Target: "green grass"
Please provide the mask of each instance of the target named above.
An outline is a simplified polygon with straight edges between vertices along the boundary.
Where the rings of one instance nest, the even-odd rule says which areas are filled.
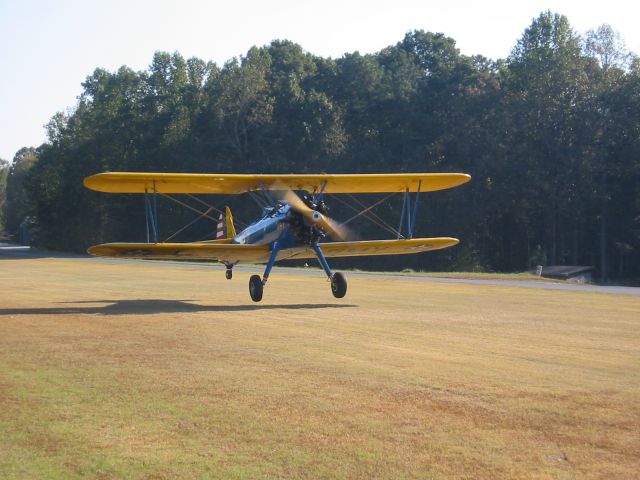
[[[640,299],[634,297],[492,286],[352,277],[346,299],[334,300],[323,276],[272,274],[261,305],[251,304],[247,290],[249,272],[237,272],[232,282],[224,280],[223,269],[189,269],[152,263],[111,264],[82,259],[1,260],[0,280],[5,287],[0,304],[0,478],[310,478],[633,478],[640,469],[640,323]]]

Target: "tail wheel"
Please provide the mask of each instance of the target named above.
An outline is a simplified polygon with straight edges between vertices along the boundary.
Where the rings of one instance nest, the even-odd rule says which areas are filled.
[[[249,291],[251,298],[254,302],[258,302],[262,300],[263,294],[263,284],[260,275],[251,275],[249,283]]]
[[[225,273],[225,275],[227,280],[231,280],[233,275],[233,271],[231,269],[227,269]]]
[[[345,276],[339,272],[335,272],[331,277],[331,289],[333,294],[335,298],[342,298],[345,296],[347,289],[347,282]]]

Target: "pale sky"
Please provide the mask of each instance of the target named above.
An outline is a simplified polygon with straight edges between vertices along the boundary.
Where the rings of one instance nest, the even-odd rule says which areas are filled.
[[[627,0],[482,0],[433,1],[423,0],[314,1],[296,0],[227,0],[223,2],[194,0],[0,0],[0,157],[10,161],[18,149],[24,146],[38,146],[46,140],[44,126],[56,112],[73,108],[82,91],[81,82],[98,67],[113,71],[123,64],[137,70],[147,70],[155,51],[179,52],[186,58],[194,56],[221,64],[230,58],[244,54],[252,45],[262,46],[276,39],[287,39],[298,43],[307,51],[320,56],[338,58],[346,52],[374,53],[401,40],[407,32],[414,30],[441,32],[454,39],[463,54],[480,54],[493,59],[506,57],[534,18],[547,9],[567,16],[574,30],[581,34],[606,22],[619,32],[631,51],[640,54],[640,4]]]

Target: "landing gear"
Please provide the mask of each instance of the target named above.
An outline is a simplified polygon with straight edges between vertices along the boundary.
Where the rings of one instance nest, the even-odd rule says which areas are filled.
[[[263,285],[262,280],[259,275],[251,275],[249,283],[249,291],[251,298],[254,302],[261,302],[263,295]]]
[[[273,245],[269,260],[265,269],[262,280],[259,275],[252,275],[249,282],[249,290],[251,298],[254,302],[258,302],[262,300],[264,287],[268,279],[271,270],[276,260],[278,253],[280,250],[280,244],[277,240]]]
[[[345,276],[339,272],[332,273],[329,265],[318,243],[312,243],[311,246],[315,252],[317,257],[327,276],[331,283],[331,289],[335,298],[342,298],[345,296],[347,289],[347,282]]]
[[[225,276],[227,280],[231,280],[233,277],[233,268],[237,262],[221,262],[225,265],[226,269]]]
[[[345,296],[347,289],[347,282],[345,277],[341,272],[336,272],[330,277],[331,281],[331,289],[333,294],[335,298],[342,298]]]
[[[327,261],[318,243],[310,244],[316,255],[331,284],[331,289],[332,293],[335,298],[342,298],[346,295],[347,289],[347,282],[345,276],[339,272],[332,273]],[[264,274],[262,278],[258,275],[251,275],[249,283],[249,291],[251,298],[255,302],[260,302],[263,297],[264,287],[267,282],[270,272],[274,264],[281,247],[277,240],[273,246]],[[231,278],[231,268],[227,265],[227,278]]]

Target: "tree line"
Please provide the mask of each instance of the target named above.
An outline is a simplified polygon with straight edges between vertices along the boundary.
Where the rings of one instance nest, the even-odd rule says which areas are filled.
[[[157,52],[148,70],[136,72],[125,66],[114,72],[98,69],[88,76],[73,112],[56,114],[47,125],[48,141],[36,149],[22,148],[12,163],[0,162],[0,195],[6,229],[12,233],[28,216],[37,245],[53,249],[81,251],[95,242],[144,240],[144,206],[139,196],[101,194],[84,189],[82,178],[103,171],[133,171],[249,173],[310,173],[463,172],[472,174],[473,182],[457,189],[423,196],[417,229],[421,234],[455,236],[462,240],[460,246],[436,254],[379,259],[375,267],[519,271],[540,264],[576,264],[597,266],[603,276],[640,277],[640,62],[607,24],[579,36],[565,17],[548,11],[533,20],[507,58],[495,61],[479,56],[463,56],[452,39],[440,33],[412,31],[399,42],[374,54],[348,53],[337,59],[315,56],[293,42],[278,40],[219,65],[196,58],[185,59],[178,53]],[[398,222],[402,199],[396,195],[376,208],[378,223],[356,223],[361,238],[383,238],[380,225]],[[159,224],[168,233],[193,220],[196,213],[164,200]],[[215,205],[231,204],[238,219],[249,221],[259,213],[246,196],[206,199]],[[336,198],[330,200],[331,214],[339,219],[350,218],[355,201],[374,202],[380,198]],[[216,225],[197,222],[188,241],[213,232]]]

